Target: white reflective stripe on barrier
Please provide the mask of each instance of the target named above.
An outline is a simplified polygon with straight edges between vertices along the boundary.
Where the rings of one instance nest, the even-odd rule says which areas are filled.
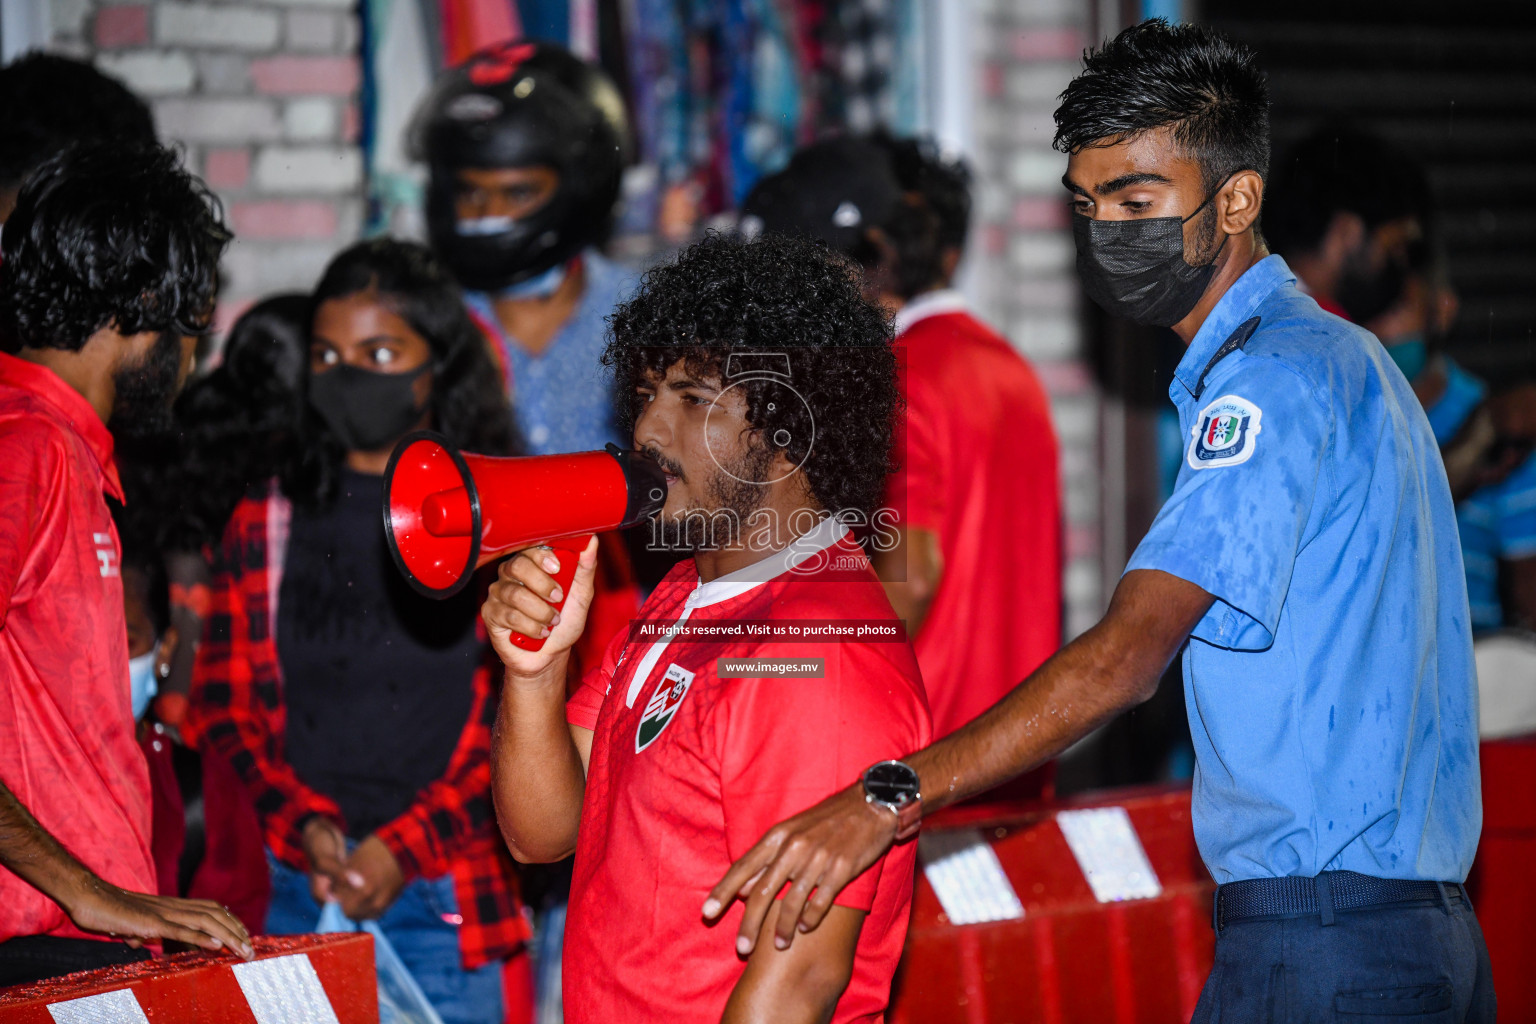
[[[49,1004],[48,1010],[56,1024],[148,1024],[147,1017],[131,990],[125,989]]]
[[[1057,823],[1097,900],[1102,903],[1157,897],[1163,892],[1159,880],[1147,857],[1128,814],[1123,807],[1114,806],[1057,812]]]
[[[232,969],[258,1024],[340,1024],[309,957],[303,953],[235,965]]]
[[[954,829],[919,833],[919,853],[924,873],[950,922],[956,926],[1022,918],[1025,911],[994,850],[984,835],[978,829]]]

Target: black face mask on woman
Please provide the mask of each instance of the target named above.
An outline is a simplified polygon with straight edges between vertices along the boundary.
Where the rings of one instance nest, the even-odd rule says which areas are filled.
[[[1213,276],[1219,247],[1201,266],[1191,266],[1184,258],[1183,224],[1201,213],[1219,191],[1220,185],[1187,217],[1166,217],[1129,220],[1097,220],[1081,215],[1072,216],[1077,268],[1088,296],[1109,314],[1149,326],[1171,327],[1186,317],[1200,299]]]
[[[383,373],[343,364],[310,376],[309,401],[325,422],[350,451],[376,451],[382,449],[413,429],[420,419],[426,405],[417,403],[414,387],[416,381],[431,369],[429,363],[409,373]]]

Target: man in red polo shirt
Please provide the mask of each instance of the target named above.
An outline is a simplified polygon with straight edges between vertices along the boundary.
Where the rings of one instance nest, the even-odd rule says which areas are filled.
[[[900,471],[892,476],[885,500],[896,544],[874,544],[873,562],[898,615],[908,623],[927,689],[935,736],[944,737],[986,710],[1056,651],[1061,641],[1061,520],[1057,446],[1047,397],[1032,369],[1007,341],[972,315],[960,293],[949,286],[965,243],[970,207],[969,174],[962,164],[926,142],[882,136],[820,142],[799,151],[786,169],[763,181],[746,203],[742,229],[811,236],[863,263],[867,295],[893,313],[905,408],[897,448]],[[1039,796],[1053,774],[1049,765],[1007,787],[1011,797]]]
[[[528,862],[577,854],[564,953],[565,1014],[572,1024],[662,1019],[677,1024],[758,1021],[881,1021],[904,939],[913,887],[915,844],[900,845],[841,894],[813,948],[780,951],[765,941],[751,957],[738,954],[730,927],[706,926],[697,911],[713,877],[780,811],[798,808],[865,775],[870,798],[898,813],[905,795],[880,767],[930,734],[918,664],[874,573],[842,520],[867,518],[879,497],[889,463],[896,372],[884,315],[862,299],[849,265],[820,247],[783,237],[743,244],[717,236],[650,273],[638,295],[615,312],[609,355],[635,441],[669,476],[653,540],[694,551],[652,591],[635,629],[622,631],[567,704],[565,683],[568,649],[581,633],[592,592],[595,546],[583,555],[564,610],[556,615],[552,551],[533,549],[505,563],[483,611],[493,642],[507,667],[494,756],[498,819],[514,856]],[[537,654],[512,647],[511,632],[548,639]]]
[[[135,742],[130,704],[119,541],[104,495],[121,500],[111,432],[149,432],[163,425],[212,308],[218,258],[228,238],[206,190],[164,148],[115,145],[78,149],[45,163],[27,182],[5,227],[0,275],[0,587],[0,774],[0,930],[0,984],[11,984],[145,957],[142,943],[165,938],[251,956],[248,934],[236,919],[216,903],[157,897],[151,850],[148,768]]]

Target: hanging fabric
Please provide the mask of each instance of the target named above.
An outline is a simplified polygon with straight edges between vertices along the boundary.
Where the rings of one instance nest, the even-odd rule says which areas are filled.
[[[414,238],[423,237],[422,196],[424,171],[412,163],[405,152],[406,128],[417,104],[430,86],[436,72],[436,47],[420,0],[365,0],[360,4],[362,84],[359,99],[361,145],[368,174],[368,186],[365,233],[385,233]]]
[[[517,6],[508,0],[440,0],[442,45],[446,67],[461,63],[476,51],[494,44],[522,37],[522,27]]]
[[[891,83],[895,57],[895,16],[893,0],[844,0],[834,5],[827,20],[829,38],[836,51],[837,97],[834,112],[849,132],[862,133],[891,122],[894,112]]]
[[[555,43],[569,47],[570,39],[571,13],[568,0],[517,0],[517,8],[524,33],[528,39]]]

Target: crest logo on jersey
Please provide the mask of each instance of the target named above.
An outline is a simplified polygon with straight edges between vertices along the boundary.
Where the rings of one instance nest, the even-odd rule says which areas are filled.
[[[637,730],[635,753],[641,752],[655,741],[675,716],[690,688],[695,676],[675,663],[671,663],[646,705]]]
[[[1262,409],[1250,401],[1234,394],[1217,399],[1204,408],[1197,418],[1187,456],[1188,466],[1197,470],[1237,465],[1247,461],[1253,454],[1261,428]]]

